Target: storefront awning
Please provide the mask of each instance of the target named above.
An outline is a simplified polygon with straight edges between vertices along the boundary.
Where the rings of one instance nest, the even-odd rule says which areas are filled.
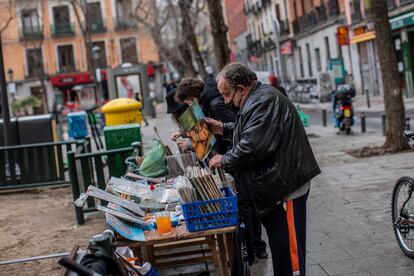
[[[371,32],[366,32],[362,34],[352,37],[350,41],[352,45],[353,44],[359,43],[375,39],[376,36],[375,31],[369,31]]]
[[[64,87],[77,85],[93,83],[93,78],[91,78],[91,76],[89,72],[81,72],[77,73],[69,73],[59,74],[51,77],[50,80],[51,84],[55,87]],[[106,70],[101,70],[102,81],[107,79],[106,74]]]
[[[391,27],[392,30],[396,30],[401,28],[406,27],[413,25],[414,25],[414,12],[412,12],[390,19],[390,23]]]

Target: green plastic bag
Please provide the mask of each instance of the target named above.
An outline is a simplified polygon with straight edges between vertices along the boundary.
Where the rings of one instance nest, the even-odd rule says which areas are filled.
[[[155,138],[152,142],[151,150],[148,152],[139,169],[139,174],[146,177],[157,177],[164,176],[168,173],[167,168],[165,157],[165,152],[164,147],[160,141]]]
[[[297,106],[296,107],[297,111],[304,127],[308,127],[309,125],[309,121],[308,121],[310,116],[301,111],[301,109],[299,105]]]

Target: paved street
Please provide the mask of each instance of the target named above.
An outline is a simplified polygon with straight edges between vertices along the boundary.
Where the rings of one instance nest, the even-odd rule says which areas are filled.
[[[337,136],[334,128],[311,125],[307,130],[311,137],[312,144],[323,173],[313,181],[308,202],[307,275],[315,276],[334,275],[414,275],[414,261],[404,256],[401,252],[394,237],[391,224],[390,207],[391,196],[393,185],[400,176],[407,175],[414,175],[414,152],[409,152],[393,155],[361,159],[354,158],[346,154],[344,150],[357,148],[367,145],[380,145],[385,140],[381,135],[381,130],[373,129],[366,134],[360,134],[359,130],[352,136]],[[271,258],[256,262],[252,269],[252,275],[273,275],[271,262]],[[172,132],[175,128],[168,117],[162,117],[150,121],[157,124],[163,138],[168,139],[168,133]],[[153,134],[150,127],[144,127],[143,131],[147,142]]]

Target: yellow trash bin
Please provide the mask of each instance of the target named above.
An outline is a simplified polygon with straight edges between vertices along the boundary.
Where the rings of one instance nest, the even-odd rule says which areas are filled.
[[[141,123],[143,119],[140,109],[142,108],[142,104],[140,102],[127,98],[118,98],[111,101],[107,103],[102,107],[102,111],[105,115],[106,125],[111,126],[125,124],[137,123]]]

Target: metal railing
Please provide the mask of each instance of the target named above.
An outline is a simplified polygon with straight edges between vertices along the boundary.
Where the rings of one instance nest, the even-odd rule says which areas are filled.
[[[65,175],[65,163],[67,160],[67,154],[77,145],[85,143],[86,139],[81,141],[71,141],[55,142],[21,145],[4,147],[0,147],[0,190],[28,188],[43,186],[65,184],[69,184],[69,180]]]
[[[103,33],[107,31],[106,25],[102,18],[98,20],[94,20],[90,22],[88,22],[88,28],[91,33]]]
[[[64,23],[56,23],[53,25],[51,25],[51,32],[53,37],[59,37],[70,36],[74,35],[74,28],[72,23],[71,22],[68,22]]]
[[[329,0],[328,3],[328,13],[329,17],[331,17],[339,15],[339,11],[340,12],[338,0]]]
[[[22,27],[20,30],[20,40],[22,41],[29,40],[33,40],[42,39],[43,37],[43,30],[42,26],[32,26],[30,27]]]
[[[114,18],[115,26],[115,30],[117,31],[121,31],[134,29],[137,27],[137,23],[134,20],[134,19],[128,16],[125,18],[120,18],[118,17]]]
[[[410,3],[414,3],[414,0],[400,0],[400,5],[405,5]]]
[[[75,151],[68,152],[68,159],[69,173],[74,201],[78,199],[81,193],[85,191],[88,186],[92,185],[102,189],[106,189],[106,184],[110,176],[115,176],[119,177],[125,174],[127,167],[124,160],[131,155],[133,148],[131,147],[113,150],[95,152],[93,153],[89,152],[87,146],[79,146]],[[84,213],[96,211],[96,206],[95,202],[92,198],[88,198],[86,206],[84,208],[75,206],[75,212],[77,224],[84,224]]]

